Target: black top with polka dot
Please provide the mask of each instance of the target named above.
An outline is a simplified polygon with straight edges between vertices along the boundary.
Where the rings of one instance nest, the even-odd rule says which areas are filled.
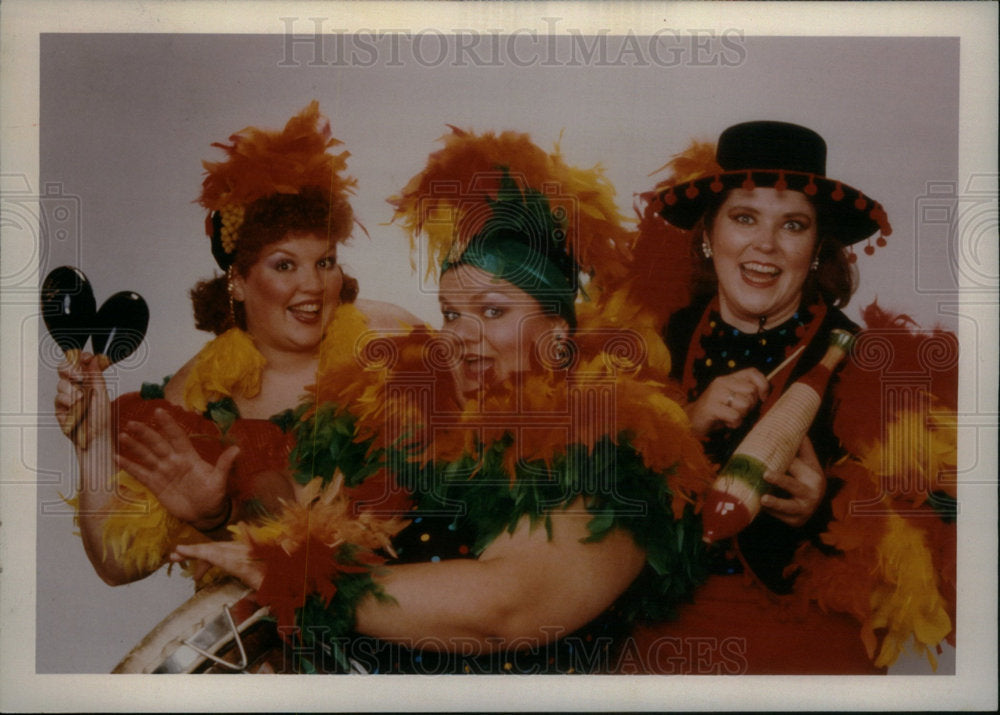
[[[766,375],[796,347],[808,324],[815,319],[813,310],[803,304],[791,318],[778,326],[752,333],[745,333],[725,323],[717,311],[712,311],[707,318],[708,329],[697,343],[705,353],[692,362],[692,375],[695,384],[687,398],[696,399],[715,378],[753,366]],[[783,573],[801,542],[811,539],[821,550],[827,548],[818,541],[818,535],[832,517],[830,502],[841,484],[829,479],[824,501],[804,528],[795,529],[763,512],[736,539],[740,553],[758,578],[774,592],[787,593],[793,588],[794,576]],[[671,355],[673,378],[682,381],[687,355],[708,305],[707,299],[679,311],[673,315],[663,336]],[[844,329],[855,334],[860,329],[838,309],[829,307],[814,337],[789,373],[786,388],[819,362],[826,350],[831,329]],[[821,464],[830,464],[845,453],[833,432],[833,404],[831,392],[836,383],[836,376],[830,383],[818,413],[808,433]],[[748,414],[738,429],[721,428],[709,435],[705,442],[706,453],[714,463],[722,466],[760,417],[759,406]],[[736,557],[733,543],[727,540],[712,546],[712,572],[723,574],[743,571],[741,561]]]

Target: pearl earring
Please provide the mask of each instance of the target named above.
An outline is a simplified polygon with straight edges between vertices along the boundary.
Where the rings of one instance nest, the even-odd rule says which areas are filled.
[[[710,259],[713,256],[711,247],[707,241],[707,240],[703,238],[702,247],[702,251],[706,259]]]
[[[810,271],[815,272],[818,270],[819,264],[819,260],[817,256],[816,259],[815,257],[810,265]]]

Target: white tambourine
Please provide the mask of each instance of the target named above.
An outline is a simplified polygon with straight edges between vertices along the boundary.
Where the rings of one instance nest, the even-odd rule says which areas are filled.
[[[230,580],[206,586],[164,619],[113,669],[112,673],[266,673],[291,672],[285,665],[287,653],[267,608],[259,606],[249,598],[253,591],[240,582]]]

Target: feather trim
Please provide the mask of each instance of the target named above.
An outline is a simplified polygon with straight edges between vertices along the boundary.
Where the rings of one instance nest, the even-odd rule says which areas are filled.
[[[176,544],[205,542],[205,537],[192,527],[169,514],[147,488],[123,469],[117,473],[114,479],[118,487],[102,528],[103,558],[107,558],[108,552],[127,574],[134,575],[149,573],[159,568]]]
[[[668,319],[676,311],[690,304],[692,299],[691,287],[695,266],[695,258],[691,252],[691,233],[667,223],[660,215],[663,206],[659,197],[665,188],[721,172],[721,167],[715,162],[715,143],[693,141],[690,146],[652,174],[669,169],[670,175],[659,182],[653,190],[639,194],[634,202],[634,210],[638,218],[638,231],[632,246],[632,258],[625,273],[608,288],[623,296],[622,300],[636,307],[636,317],[644,330],[661,335]]]
[[[890,496],[908,501],[915,507],[922,505],[934,492],[944,493],[953,498],[957,498],[957,447],[955,426],[957,419],[952,412],[942,409],[939,413],[910,410],[902,410],[887,418],[882,428],[882,440],[874,438],[858,450],[859,460],[878,477]],[[932,396],[928,396],[932,405],[936,402]]]
[[[259,525],[241,524],[232,528],[236,539],[251,546],[251,558],[266,562],[265,578],[254,599],[270,607],[280,626],[295,627],[297,609],[304,608],[307,595],[316,594],[326,607],[337,593],[339,577],[345,573],[365,573],[386,560],[377,551],[391,552],[391,538],[407,524],[403,519],[377,516],[370,512],[357,510],[357,502],[345,491],[343,475],[339,475],[325,487],[319,477],[306,485],[296,503],[287,503],[280,515]]]
[[[237,328],[232,328],[205,345],[198,354],[184,385],[184,398],[187,408],[200,414],[206,410],[209,403],[238,394],[252,398],[260,392],[261,374],[267,361],[257,349],[249,334]]]
[[[948,614],[945,599],[939,594],[937,572],[922,532],[899,516],[889,515],[887,531],[879,545],[879,568],[884,577],[871,596],[871,629],[887,629],[875,666],[887,666],[894,662],[911,636],[918,651],[926,654],[932,665],[936,667],[935,648],[952,632],[952,621]]]
[[[671,172],[669,176],[659,182],[655,187],[658,192],[667,188],[717,174],[723,171],[722,167],[716,162],[716,144],[711,141],[692,140],[688,147],[682,152],[673,156],[667,163],[650,174],[651,176],[667,169]]]
[[[505,452],[508,478],[514,478],[517,462],[552,464],[554,458],[565,456],[568,445],[579,445],[592,452],[600,441],[610,437],[616,444],[619,438],[632,444],[641,454],[646,467],[667,475],[668,486],[682,497],[673,505],[678,515],[685,502],[695,504],[710,484],[711,468],[699,442],[691,436],[688,418],[681,405],[680,389],[659,370],[653,370],[646,348],[663,342],[625,326],[635,307],[613,300],[585,312],[575,339],[577,362],[571,371],[551,371],[540,367],[463,405],[455,404],[447,358],[448,344],[435,332],[421,328],[401,336],[367,339],[364,325],[351,319],[331,327],[342,339],[325,346],[313,398],[335,413],[353,417],[353,442],[368,444],[373,459],[381,450],[406,446],[405,459],[423,464],[457,462],[487,446],[502,443],[513,426],[518,435],[514,446]],[[590,408],[572,412],[574,396],[609,391],[614,402],[608,415]],[[303,424],[299,431],[299,463],[316,461],[301,451],[303,437],[313,443],[316,428]],[[498,421],[483,418],[489,415],[508,415],[516,403],[518,417]],[[566,415],[566,420],[552,420],[552,415]]]
[[[337,307],[325,334],[336,338],[323,341],[320,345],[316,384],[308,390],[315,400],[321,403],[327,401],[342,402],[355,400],[374,371],[367,369],[366,360],[375,360],[368,348],[377,334],[369,329],[366,316],[354,304],[342,304]],[[343,382],[338,383],[338,390],[348,389],[347,393],[341,396],[324,392],[324,384],[329,377],[334,375],[340,377]]]
[[[866,324],[848,362],[834,385],[834,431],[852,456],[829,468],[828,475],[844,482],[833,502],[833,519],[820,539],[839,553],[829,556],[807,545],[800,549],[790,570],[802,569],[796,582],[796,597],[814,599],[822,608],[850,613],[861,623],[861,638],[877,666],[891,666],[909,640],[936,665],[935,649],[942,640],[954,638],[955,595],[955,512],[957,446],[955,417],[957,346],[954,336],[940,329],[919,332],[908,317],[892,315],[874,303],[863,310]]]
[[[854,459],[848,459],[829,470],[830,476],[843,480],[844,485],[832,503],[834,518],[820,539],[838,552],[832,555],[823,553],[807,544],[801,547],[789,571],[799,570],[794,598],[815,601],[822,609],[852,614],[861,625],[860,636],[870,656],[879,667],[892,665],[909,639],[935,665],[934,650],[941,641],[953,637],[954,601],[954,527],[945,524],[931,512],[908,520],[893,511],[893,503],[884,493],[879,476]]]
[[[939,328],[922,332],[906,315],[895,315],[881,309],[876,301],[863,310],[866,326],[836,386],[835,399],[839,403],[833,427],[846,448],[861,458],[868,468],[880,476],[887,491],[918,506],[932,493],[939,492],[955,498],[957,486],[957,420],[955,408],[957,397],[957,340],[954,335]]]
[[[399,196],[388,199],[395,209],[394,221],[399,221],[410,237],[411,251],[416,250],[418,236],[424,234],[427,241],[427,276],[433,276],[457,244],[463,248],[482,226],[489,213],[483,210],[488,200],[496,198],[504,168],[514,180],[545,195],[554,209],[567,211],[566,243],[576,261],[585,272],[593,276],[597,289],[607,277],[623,277],[631,235],[623,227],[624,219],[614,201],[615,192],[599,165],[589,169],[577,169],[566,164],[558,146],[549,154],[533,143],[528,135],[510,131],[478,134],[452,127],[452,132],[442,138],[445,147],[430,155],[425,168],[410,180]]]
[[[258,199],[276,194],[294,194],[306,187],[315,187],[329,194],[332,204],[335,197],[345,201],[357,183],[354,178],[342,176],[349,153],[330,154],[328,150],[343,143],[331,136],[330,124],[320,116],[318,101],[313,100],[306,108],[290,119],[282,131],[270,131],[248,126],[229,137],[230,144],[212,143],[226,153],[226,161],[202,163],[206,173],[199,201],[208,211],[220,211],[231,205],[246,206]]]

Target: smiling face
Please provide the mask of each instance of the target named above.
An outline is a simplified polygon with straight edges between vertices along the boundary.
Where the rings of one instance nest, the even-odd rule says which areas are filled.
[[[765,327],[774,327],[791,317],[798,308],[811,263],[816,253],[817,234],[815,209],[804,194],[792,190],[781,191],[771,188],[756,188],[752,190],[734,189],[718,209],[708,235],[718,286],[721,313],[724,321],[745,332],[758,331],[761,316],[766,318]]]
[[[459,348],[459,357],[452,371],[458,394],[467,397],[474,396],[481,388],[497,385],[519,373],[530,369],[534,349],[542,340],[553,339],[556,334],[568,335],[568,327],[563,319],[545,312],[534,298],[516,286],[471,265],[461,264],[447,270],[440,279],[439,298],[443,319],[443,331],[455,338]]]
[[[235,274],[233,298],[244,303],[247,329],[262,351],[303,352],[313,351],[318,347],[325,327],[338,303],[344,277],[336,261],[336,245],[312,233],[291,233],[283,240],[265,246],[245,276]]]

